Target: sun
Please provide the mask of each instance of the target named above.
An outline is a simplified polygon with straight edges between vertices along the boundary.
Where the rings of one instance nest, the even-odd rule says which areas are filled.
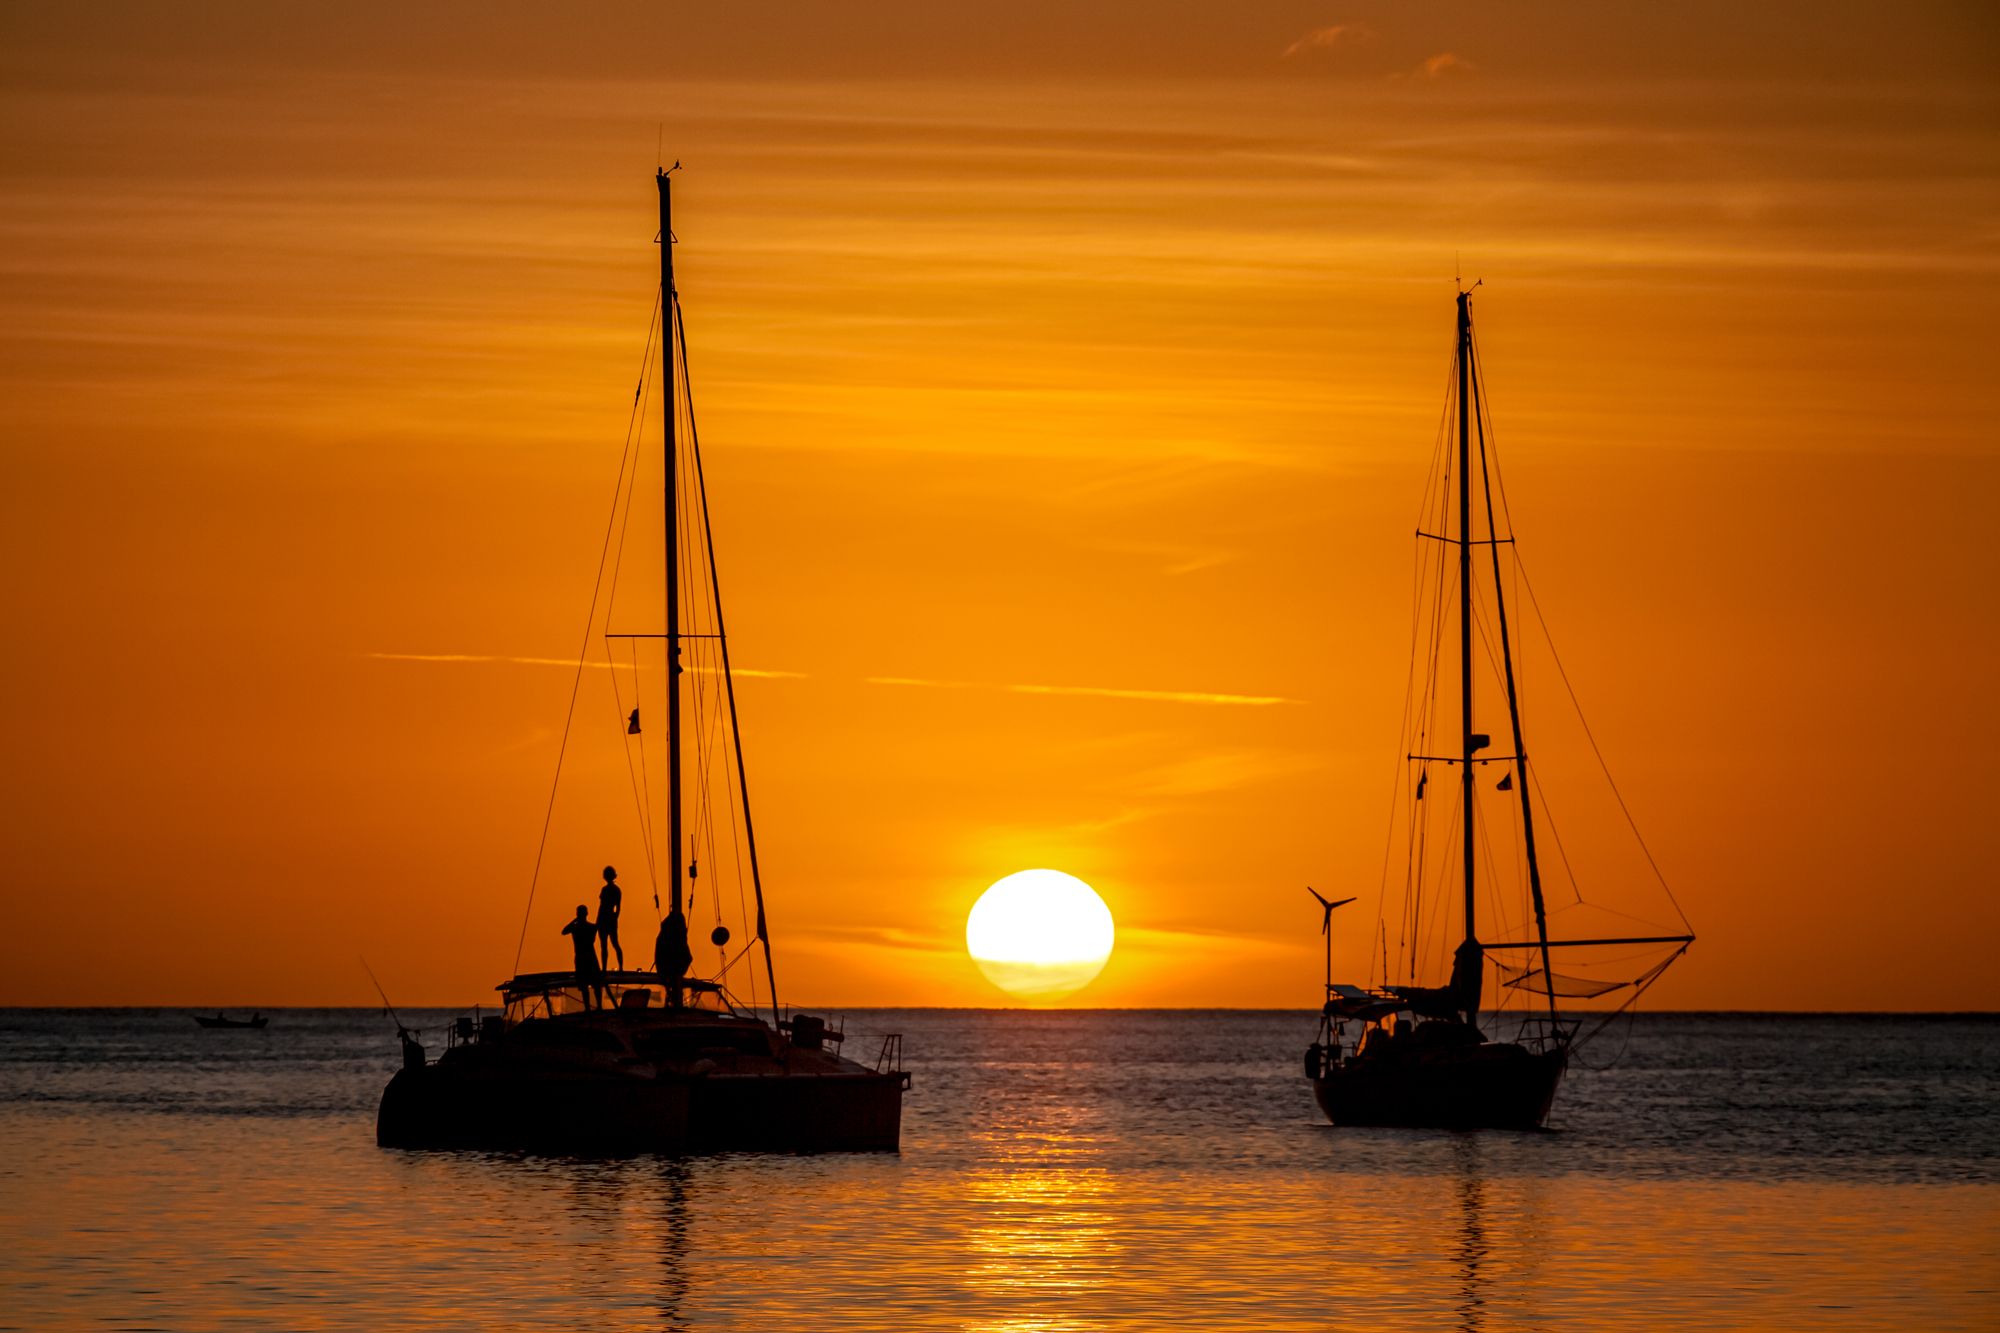
[[[1069,874],[1049,869],[1029,869],[1006,876],[989,887],[973,906],[966,923],[967,950],[989,981],[1013,995],[1040,1000],[1059,998],[1087,986],[1102,971],[1114,947],[1114,922],[1109,908],[1090,886]]]

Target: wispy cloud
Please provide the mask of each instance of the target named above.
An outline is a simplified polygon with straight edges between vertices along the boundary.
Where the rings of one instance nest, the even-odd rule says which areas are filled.
[[[374,660],[448,664],[455,663],[499,664],[576,667],[577,663],[574,659],[558,659],[518,656],[463,654],[435,654],[368,652],[359,655]],[[603,662],[591,661],[584,664],[589,667],[603,669],[609,664]]]
[[[564,667],[574,669],[578,664],[576,660],[506,655],[391,653],[387,652],[369,652],[359,655],[372,660],[451,664],[496,664]],[[738,677],[774,679],[805,679],[806,673],[790,671],[735,667],[730,674]],[[613,664],[604,661],[588,660],[582,665],[591,669],[609,669]],[[717,668],[703,666],[689,668],[697,673],[716,674]]]
[[[932,952],[944,951],[955,952],[962,948],[962,936],[955,930],[924,930],[893,926],[860,925],[822,922],[800,927],[802,933],[817,938],[848,941],[890,949]]]
[[[1135,926],[1120,923],[1117,928],[1117,946],[1129,952],[1160,959],[1199,959],[1212,962],[1219,957],[1246,963],[1277,960],[1297,953],[1300,946],[1293,940],[1281,941],[1247,932],[1216,929]]]
[[[1249,786],[1274,778],[1317,769],[1322,762],[1318,755],[1242,750],[1199,755],[1157,768],[1133,778],[1130,789],[1144,795],[1170,797],[1203,795]]]
[[[1363,24],[1335,24],[1311,30],[1292,42],[1283,53],[1283,58],[1292,58],[1301,54],[1365,40],[1373,36],[1373,31]]]
[[[1221,706],[1267,706],[1302,702],[1282,696],[1265,696],[1199,691],[1170,691],[1127,689],[1110,687],[996,683],[899,677],[868,677],[866,684],[946,689],[973,689],[1032,695],[1074,696]]]
[[[1444,52],[1427,58],[1420,67],[1426,77],[1434,79],[1455,74],[1470,73],[1477,67],[1471,62],[1450,52]]]
[[[1158,572],[1177,577],[1226,564],[1241,558],[1242,551],[1231,549],[1151,542],[1101,541],[1094,544],[1098,549],[1163,561]]]
[[[1102,687],[1013,684],[999,687],[1008,692],[1043,695],[1065,695],[1212,705],[1265,706],[1296,703],[1300,701],[1280,696],[1257,696],[1210,692],[1137,690]]]

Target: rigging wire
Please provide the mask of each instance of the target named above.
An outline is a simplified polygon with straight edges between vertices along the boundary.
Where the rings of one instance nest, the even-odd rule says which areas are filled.
[[[648,782],[646,792],[642,797],[641,775],[633,760],[629,733],[623,747],[636,816],[641,830],[642,848],[648,872],[652,898],[657,915],[659,911],[658,878],[653,840],[649,825],[650,796]],[[613,687],[615,718],[623,726],[627,717],[622,694],[618,685],[618,668],[607,637],[605,641],[607,664]],[[634,708],[641,704],[635,639],[632,654],[632,669],[634,676]]]
[[[711,715],[712,688],[706,678],[719,672],[710,643],[712,626],[703,619],[704,601],[696,593],[702,583],[712,585],[712,552],[699,551],[693,531],[699,497],[696,493],[694,462],[690,450],[674,449],[673,454],[676,506],[668,519],[673,528],[665,537],[677,556],[674,579],[665,586],[669,593],[677,583],[682,596],[682,624],[671,626],[681,651],[670,665],[668,687],[678,693],[686,675],[692,726],[694,808],[685,848],[671,848],[673,857],[687,856],[688,878],[683,910],[692,917],[698,901],[700,863],[716,864],[713,805],[713,752],[720,730]],[[684,318],[677,299],[672,302],[663,356],[682,370],[668,412],[678,440],[684,423],[691,446],[694,440],[691,386],[686,375]],[[725,982],[734,960],[722,953],[716,980]],[[711,905],[716,924],[723,925],[720,898],[711,894]],[[685,756],[676,753],[673,763],[685,763]],[[680,866],[677,860],[673,868],[678,883]],[[696,557],[705,557],[699,569]]]
[[[1514,566],[1519,585],[1527,590],[1528,598],[1576,714],[1614,796],[1655,877],[1668,897],[1685,928],[1692,929],[1667,879],[1656,861],[1618,787],[1581,707],[1581,703],[1563,665],[1528,575],[1518,544],[1513,544]],[[1494,442],[1493,471],[1498,482],[1502,513],[1511,538],[1513,530],[1503,471],[1499,463],[1497,440],[1485,378],[1481,377],[1478,392],[1481,403],[1485,406],[1489,440]],[[1473,332],[1475,355],[1484,359],[1478,348],[1476,327]]]
[[[1572,1041],[1569,1048],[1573,1056],[1575,1052],[1607,1027],[1621,1015],[1634,1008],[1647,991],[1663,976],[1670,966],[1686,952],[1690,945],[1684,943],[1670,956],[1654,968],[1634,989],[1633,994],[1588,1032]],[[1629,1043],[1629,1029],[1626,1037]]]
[[[689,387],[684,398],[688,423],[688,457],[690,502],[700,501],[702,551],[708,576],[711,637],[701,640],[715,675],[722,679],[722,690],[707,692],[717,697],[712,742],[722,744],[722,723],[729,723],[733,762],[720,758],[724,787],[722,804],[728,815],[730,857],[736,877],[736,906],[744,927],[744,947],[722,965],[724,975],[744,959],[753,943],[764,944],[764,971],[772,996],[772,1018],[776,1022],[777,984],[770,968],[770,938],[764,922],[764,896],[756,865],[756,834],[750,822],[748,779],[742,772],[742,735],[736,711],[736,688],[730,677],[730,652],[722,615],[722,579],[716,568],[716,546],[708,502],[708,483],[702,469],[702,443],[694,415],[694,376],[689,372],[685,317],[680,315],[680,380]],[[759,905],[753,922],[744,893],[744,861],[750,862],[750,879]],[[748,967],[752,1008],[761,1004],[754,960]],[[714,852],[714,814],[708,816],[708,847]],[[712,792],[712,780],[705,768],[701,791]],[[735,822],[738,799],[742,802],[742,828]],[[720,922],[721,891],[712,895]]]
[[[1476,386],[1476,404],[1483,412],[1487,439],[1492,448],[1492,471],[1499,484],[1499,496],[1501,504],[1501,513],[1511,541],[1514,532],[1505,489],[1504,478],[1500,465],[1494,416],[1490,404],[1490,395],[1486,377],[1481,375]],[[1475,360],[1478,365],[1485,366],[1484,352],[1478,346],[1477,325],[1470,327]]]
[[[1411,964],[1410,979],[1414,983],[1419,950],[1424,939],[1434,941],[1437,952],[1437,963],[1443,965],[1446,955],[1443,926],[1444,912],[1453,895],[1441,889],[1431,896],[1429,923],[1418,921],[1416,928],[1416,938],[1410,953]],[[1450,820],[1442,840],[1438,881],[1441,885],[1447,877],[1451,858],[1450,853],[1464,835],[1464,791],[1461,785],[1453,784],[1455,796]]]
[[[1426,662],[1421,721],[1413,753],[1426,753],[1439,701],[1440,661],[1443,648],[1445,607],[1457,587],[1458,572],[1455,562],[1444,559],[1441,544],[1435,564],[1436,593],[1431,602],[1429,642],[1431,649]],[[1413,809],[1413,827],[1417,855],[1411,864],[1414,883],[1411,887],[1412,901],[1406,904],[1405,919],[1409,937],[1398,944],[1410,946],[1409,961],[1414,970],[1417,937],[1421,929],[1421,902],[1425,884],[1425,857],[1430,821],[1428,811],[1418,812]],[[1448,483],[1440,486],[1437,500],[1439,524],[1448,522],[1450,488]],[[1415,828],[1419,812],[1423,814],[1420,830]]]
[[[1522,603],[1520,592],[1521,569],[1515,535],[1507,502],[1495,417],[1490,401],[1489,378],[1482,374],[1473,378],[1474,404],[1487,447],[1482,456],[1493,481],[1498,483],[1500,515],[1507,533],[1508,561],[1513,577],[1513,603],[1518,608]],[[1515,834],[1515,869],[1520,881],[1525,882],[1527,878],[1522,818],[1517,802],[1507,802]],[[1529,655],[1525,651],[1513,665],[1513,691],[1517,706],[1524,715],[1527,711],[1526,675]],[[1475,363],[1484,366],[1484,356],[1478,341],[1477,324],[1470,324],[1468,330],[1472,339]],[[1518,778],[1525,768],[1525,759],[1517,754],[1513,770]],[[1501,541],[1489,518],[1489,538],[1497,543]],[[1500,591],[1496,582],[1496,602]],[[1577,888],[1572,874],[1572,889]]]
[[[638,738],[639,760],[638,768],[641,796],[640,827],[652,888],[652,896],[657,916],[661,915],[659,903],[656,848],[658,837],[650,791],[650,769],[646,752],[645,733],[642,723]],[[639,673],[637,639],[629,641],[635,687],[634,695],[635,707],[639,706]],[[629,738],[625,750],[629,770],[631,766],[631,749]]]
[[[596,611],[618,512],[618,488],[614,488],[614,495],[591,597],[582,644],[580,648],[543,827],[539,839],[528,898],[512,970],[517,974],[529,924],[560,783],[560,777],[583,673],[589,654],[590,636],[596,622]],[[661,312],[657,294],[650,318],[647,351],[642,361],[640,388],[636,388],[619,469],[621,483],[632,446],[639,409],[639,399],[652,346],[651,321]]]
[[[1526,929],[1524,923],[1517,922],[1510,914],[1501,893],[1501,882],[1498,872],[1497,857],[1490,828],[1495,821],[1488,813],[1475,821],[1478,847],[1484,855],[1487,871],[1487,897],[1492,921],[1506,933],[1505,937],[1510,938]],[[1477,793],[1474,800],[1481,799]],[[1513,803],[1502,801],[1503,805]]]
[[[1416,677],[1425,563],[1427,558],[1427,543],[1420,537],[1413,540],[1412,595],[1408,658],[1405,671],[1405,692],[1397,734],[1398,740],[1408,754],[1416,750],[1412,740],[1412,711],[1417,699]],[[1400,758],[1394,765],[1377,902],[1376,919],[1378,928],[1382,923],[1401,792],[1408,780],[1409,760]],[[1417,525],[1420,531],[1425,515],[1420,506]],[[1431,467],[1435,472],[1437,450],[1435,444]],[[1383,982],[1387,983],[1386,964]]]
[[[625,735],[623,749],[631,785],[656,916],[660,915],[656,819],[650,797],[649,769],[645,756],[643,728],[639,734],[640,759],[635,771],[629,730]],[[625,495],[607,599],[607,632],[613,615],[632,508],[639,475],[638,457],[635,453]],[[657,318],[650,328],[638,421],[642,442],[653,383],[652,340],[658,329]],[[610,664],[617,722],[623,724],[626,718],[622,695],[618,687],[616,666],[608,636],[605,640],[606,660]],[[634,708],[643,707],[642,690],[636,639],[631,641],[631,666],[634,682]]]
[[[690,469],[686,450],[674,450],[676,513],[670,517],[674,528],[669,537],[676,552],[676,581],[680,584],[682,614],[692,627],[682,634],[689,641],[681,645],[683,660],[672,663],[673,689],[680,690],[682,675],[687,676],[693,722],[695,770],[693,826],[687,830],[687,848],[674,848],[676,858],[686,854],[689,871],[686,910],[692,916],[698,887],[698,867],[703,858],[714,864],[712,838],[703,837],[712,811],[707,775],[707,714],[704,662],[707,642],[696,596],[697,573],[692,528],[694,498],[689,480]],[[682,376],[677,378],[679,389],[671,406],[678,441],[691,399],[691,387]],[[673,305],[673,328],[678,335],[666,344],[663,355],[673,359],[675,346],[684,346],[685,331],[677,298]],[[676,755],[676,763],[684,763],[684,756]]]
[[[1620,791],[1584,714],[1573,686],[1554,644],[1528,574],[1517,550],[1516,559],[1522,581],[1558,671],[1582,727],[1617,803],[1656,878],[1667,895],[1684,927],[1690,928],[1686,915],[1641,833],[1636,821]]]
[[[1435,572],[1436,591],[1431,601],[1430,653],[1426,666],[1424,693],[1424,721],[1417,738],[1416,754],[1429,753],[1430,737],[1436,729],[1442,679],[1441,670],[1447,608],[1455,599],[1460,572],[1457,562],[1447,559],[1443,544],[1436,542]],[[1450,465],[1448,461],[1436,497],[1436,522],[1441,530],[1449,526],[1451,510]],[[1411,910],[1412,950],[1411,959],[1413,968],[1422,927],[1420,902]],[[1420,900],[1426,884],[1424,861],[1418,861],[1416,891]],[[1419,841],[1420,854],[1427,845],[1430,818],[1427,810],[1424,818],[1425,832]],[[1437,882],[1442,893],[1447,874],[1441,870]],[[1449,449],[1449,433],[1444,446]],[[1449,849],[1448,833],[1444,846]]]
[[[719,588],[719,575],[715,567],[712,523],[706,497],[705,478],[691,392],[687,401],[689,433],[696,494],[701,501],[703,540],[708,560],[714,631],[714,651],[721,669],[724,700],[728,709],[734,765],[725,760],[725,796],[730,818],[732,851],[742,853],[734,857],[739,893],[739,910],[745,914],[746,940],[742,953],[748,953],[752,941],[763,944],[766,980],[772,995],[774,1023],[778,1021],[775,976],[771,969],[770,950],[747,789],[740,738],[740,720],[737,716]],[[748,918],[748,906],[743,897],[743,861],[750,863],[751,883],[758,904],[753,928]],[[683,382],[692,382],[687,366],[685,336],[679,346]],[[737,843],[736,801],[740,795],[743,805],[742,842]],[[759,1004],[754,959],[749,966],[753,1008]]]
[[[1569,859],[1542,782],[1539,764],[1527,773],[1532,793],[1540,802],[1544,820],[1550,833],[1577,904],[1582,904],[1586,901],[1581,893],[1580,883],[1575,875]]]

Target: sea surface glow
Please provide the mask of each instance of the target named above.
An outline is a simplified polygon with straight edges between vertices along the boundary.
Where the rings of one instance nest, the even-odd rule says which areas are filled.
[[[2000,1019],[1659,1014],[1610,1029],[1566,1081],[1548,1134],[1342,1130],[1325,1125],[1298,1070],[1310,1014],[1230,1011],[857,1011],[845,1015],[848,1053],[871,1061],[884,1032],[904,1032],[912,1071],[901,1155],[585,1159],[378,1150],[373,1109],[398,1056],[388,1020],[369,1010],[275,1010],[266,1032],[204,1032],[181,1010],[0,1010],[0,1328],[431,1328],[1077,1330],[1115,1329],[1964,1329],[2000,1327]],[[436,1030],[451,1015],[430,1010],[405,1019]]]

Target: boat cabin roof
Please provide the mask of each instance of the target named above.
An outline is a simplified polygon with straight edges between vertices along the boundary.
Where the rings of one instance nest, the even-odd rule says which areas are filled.
[[[577,972],[567,971],[521,974],[495,987],[504,994],[526,994],[576,988],[580,983]],[[609,986],[645,986],[662,987],[666,985],[658,973],[650,971],[620,970],[601,972],[593,983]],[[677,983],[683,991],[695,993],[720,993],[721,988],[717,982],[684,977]]]
[[[574,971],[521,974],[495,987],[501,992],[508,1020],[517,1022],[536,1017],[550,1017],[591,1012],[591,998],[602,999],[604,1007],[624,1012],[661,1009],[675,1003],[684,1011],[702,1011],[712,1015],[732,1016],[737,1012],[719,982],[687,978],[674,983],[680,994],[677,1000],[667,994],[669,987],[656,972],[619,970],[600,973],[585,981]],[[596,997],[586,995],[586,987],[596,990]]]

